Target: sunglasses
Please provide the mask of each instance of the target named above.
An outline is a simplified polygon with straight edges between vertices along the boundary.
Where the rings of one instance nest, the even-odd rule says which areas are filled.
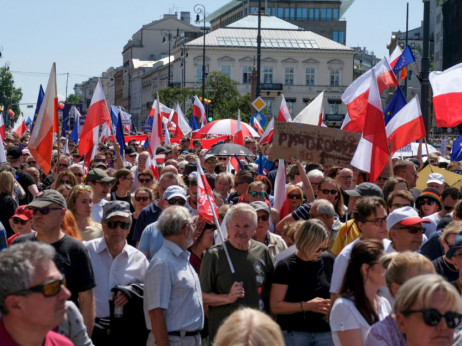
[[[380,177],[380,175],[377,179],[377,181],[387,181],[388,179],[388,177]]]
[[[55,296],[59,294],[63,285],[66,286],[66,280],[63,274],[60,279],[53,280],[40,285],[37,285],[24,290],[19,291],[14,293],[11,293],[11,295],[22,295],[34,292],[42,293],[44,297],[51,297]]]
[[[226,161],[228,159],[225,157],[219,157],[218,160],[222,161]]]
[[[135,201],[148,201],[149,199],[149,197],[135,197]]]
[[[234,185],[236,187],[242,184],[245,184],[245,182],[235,182]]]
[[[250,192],[250,195],[253,197],[265,197],[266,199],[266,192],[257,192],[253,191],[255,192]]]
[[[66,184],[70,185],[71,183],[71,181],[69,180],[61,180],[60,179],[59,184],[63,185]]]
[[[301,199],[301,195],[297,194],[289,194],[286,196],[290,199]]]
[[[330,194],[335,195],[339,192],[336,190],[321,189],[320,191],[324,194],[326,194],[326,195],[330,193]]]
[[[83,177],[85,175],[82,173],[74,173],[75,176],[79,177]]]
[[[216,164],[217,162],[217,160],[209,160],[205,161],[205,163],[210,163],[208,164],[212,163],[210,164]]]
[[[59,167],[69,168],[68,167],[70,166],[67,164],[59,163]]]
[[[23,220],[19,218],[13,218],[12,220],[14,224],[19,224],[23,225],[28,224],[26,223],[30,220]]]
[[[94,182],[97,184],[99,184],[104,187],[108,187],[111,186],[111,183],[99,181]]]
[[[362,221],[365,223],[367,222],[371,222],[373,223],[377,226],[381,226],[384,222],[385,224],[387,220],[387,216],[382,218],[377,218],[373,220],[366,220]]]
[[[435,200],[429,199],[424,199],[419,201],[419,206],[422,206],[426,204],[431,206],[435,204],[436,202]]]
[[[168,200],[168,202],[170,205],[177,205],[184,206],[186,202],[185,200],[181,199],[172,199]]]
[[[130,228],[130,224],[129,222],[117,221],[109,221],[108,220],[107,225],[109,229],[114,229],[119,225],[122,229],[126,230]]]
[[[425,228],[421,227],[393,227],[393,229],[399,230],[403,229],[408,231],[411,234],[416,234],[420,232],[420,233],[424,234],[426,230]]]
[[[41,212],[39,213],[43,215],[47,215],[49,214],[51,210],[60,210],[64,209],[62,207],[58,208],[46,207],[42,207],[44,208],[31,208],[32,210],[32,214],[35,215],[38,213],[36,212]]]
[[[446,324],[448,328],[453,329],[458,326],[462,319],[462,315],[458,313],[454,312],[449,312],[442,314],[435,309],[424,309],[420,310],[410,310],[402,312],[403,316],[407,316],[414,313],[422,313],[424,322],[426,325],[434,327],[438,325],[442,318],[444,317]]]
[[[319,248],[315,251],[318,252],[324,252],[328,250],[328,247],[321,247],[323,248]]]
[[[454,208],[455,207],[448,206],[444,206],[445,211],[448,211],[449,212],[453,210]]]
[[[458,174],[462,174],[462,170],[455,170],[451,172]]]
[[[269,215],[265,215],[261,216],[257,216],[257,221],[268,221],[269,219]]]
[[[139,179],[137,180],[141,183],[148,183],[152,182],[152,179]]]

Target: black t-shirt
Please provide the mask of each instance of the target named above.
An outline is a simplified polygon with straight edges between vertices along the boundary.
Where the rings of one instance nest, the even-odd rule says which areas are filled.
[[[3,193],[1,194],[0,195],[0,211],[1,209],[0,217],[0,221],[3,225],[7,233],[7,237],[9,237],[15,234],[11,227],[9,223],[9,218],[15,214],[15,211],[18,206],[18,205],[15,199],[9,195]]]
[[[453,281],[458,279],[459,275],[458,270],[451,264],[445,261],[444,260],[443,256],[441,256],[432,261],[432,263],[435,267],[436,273],[442,276],[448,281]]]
[[[333,270],[334,258],[332,254],[325,252],[315,261],[303,261],[294,254],[278,262],[275,271],[273,283],[288,286],[287,292],[284,301],[297,303],[311,300],[317,297],[327,299],[331,298],[329,292],[332,274]],[[312,312],[300,312],[298,313],[277,315],[276,321],[280,326],[282,330],[293,331],[318,332],[329,332],[330,328],[325,315]]]
[[[432,261],[436,259],[444,254],[444,250],[441,241],[442,234],[439,231],[432,234],[425,244],[423,244],[420,250],[420,253]]]
[[[133,205],[132,206],[131,196],[129,192],[125,197],[121,197],[117,196],[115,192],[112,192],[111,195],[111,201],[116,201],[114,200],[120,201],[124,201],[128,203],[129,203],[130,207],[130,212],[132,213],[135,211]]]
[[[28,187],[32,185],[37,184],[36,183],[33,177],[29,174],[19,169],[17,170],[16,171],[16,179],[21,186],[25,192],[25,196],[24,199],[19,200],[19,204],[22,205],[28,204],[32,201],[33,197],[31,193],[29,192]]]
[[[93,271],[88,253],[86,248],[82,243],[66,234],[62,239],[52,244],[56,251],[56,255],[54,261],[57,267],[66,277],[66,286],[70,291],[72,295],[71,300],[78,305],[78,293],[94,288],[96,284]],[[13,242],[13,244],[20,243],[27,241],[38,241],[35,236],[35,233],[31,233],[17,237]]]

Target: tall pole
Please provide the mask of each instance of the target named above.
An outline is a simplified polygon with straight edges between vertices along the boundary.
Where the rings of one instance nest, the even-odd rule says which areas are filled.
[[[194,6],[194,10],[196,14],[196,23],[200,22],[200,15],[202,12],[203,16],[203,52],[202,77],[202,101],[205,106],[205,39],[206,29],[205,22],[206,24],[205,11],[205,6],[201,4],[197,4]]]
[[[429,53],[429,44],[430,4],[429,0],[423,0],[424,6],[423,31],[423,46],[421,64],[421,109],[426,131],[428,137],[429,133],[429,100],[430,96],[429,79],[429,65],[430,60]]]
[[[409,2],[407,2],[406,20],[406,27],[405,44],[405,49],[408,45],[408,31],[409,13]],[[405,78],[404,87],[404,95],[407,101],[407,78]]]
[[[260,79],[260,75],[261,71],[260,72],[261,67],[260,62],[261,64],[261,0],[258,0],[258,20],[257,41],[257,71],[256,92],[256,97],[259,97],[261,93]]]
[[[170,31],[166,31],[162,30],[161,33],[161,34],[163,37],[163,42],[165,42],[167,36],[168,42],[168,87],[172,86],[171,85],[171,63],[170,59],[171,53],[171,39],[172,37]]]

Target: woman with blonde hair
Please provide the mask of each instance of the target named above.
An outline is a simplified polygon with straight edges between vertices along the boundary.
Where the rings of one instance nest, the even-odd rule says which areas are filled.
[[[283,212],[281,209],[280,218],[283,219],[286,215],[290,214],[303,204],[303,192],[301,188],[296,185],[290,183],[286,185],[286,196],[288,203],[288,208],[287,212]]]
[[[62,185],[69,185],[72,187],[76,185],[77,184],[77,180],[74,174],[70,171],[66,171],[58,174],[55,179],[50,188],[56,190]]]
[[[7,233],[7,238],[12,236],[15,234],[10,226],[9,222],[9,218],[13,216],[18,205],[14,197],[14,189],[15,179],[12,173],[6,171],[0,172],[0,210],[2,211],[0,214],[0,220],[4,227]]]
[[[93,192],[91,187],[87,185],[76,185],[71,191],[67,199],[67,208],[72,212],[78,227],[79,232],[83,240],[89,240],[101,237],[103,236],[102,225],[93,221],[91,217],[93,198]]]
[[[276,266],[270,297],[270,308],[272,313],[277,315],[276,320],[283,331],[284,340],[287,345],[305,345],[309,344],[316,345],[333,345],[331,332],[326,317],[330,309],[330,295],[329,291],[334,261],[334,257],[327,251],[328,232],[326,227],[319,219],[312,219],[302,223],[300,228],[295,233],[295,243],[297,251],[293,254],[278,262]]]

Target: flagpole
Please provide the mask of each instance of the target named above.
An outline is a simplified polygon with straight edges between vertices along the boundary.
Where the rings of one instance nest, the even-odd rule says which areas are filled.
[[[409,2],[407,2],[406,21],[406,29],[405,42],[407,48],[408,42],[408,32],[409,14]],[[407,75],[404,82],[404,94],[407,102],[407,86],[408,84],[407,79]]]
[[[390,154],[388,155],[389,159],[389,163],[387,164],[389,164],[390,176],[393,177],[394,177],[393,168],[392,160],[391,149],[391,143],[388,143],[389,148],[389,152]]]
[[[422,138],[424,139],[426,150],[427,158],[427,162],[428,160],[429,151],[427,142],[426,137]],[[429,161],[429,165],[432,172],[433,172],[433,170],[431,166],[432,166]]]

